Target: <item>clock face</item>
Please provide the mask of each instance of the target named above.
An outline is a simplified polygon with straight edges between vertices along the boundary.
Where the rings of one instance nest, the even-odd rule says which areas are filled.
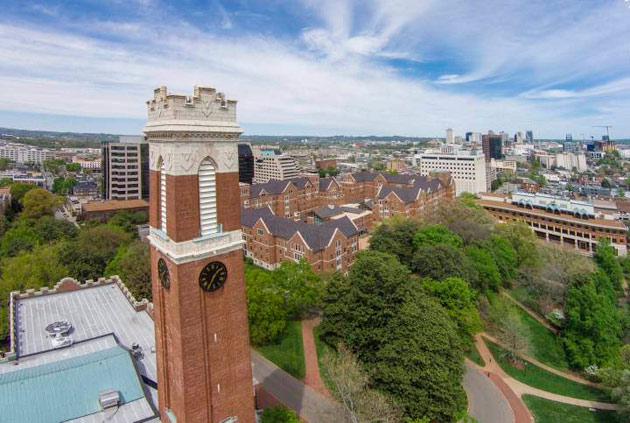
[[[212,292],[217,290],[226,282],[228,274],[226,266],[222,262],[215,261],[206,265],[201,272],[199,278],[199,284],[202,289],[207,292]]]
[[[170,277],[168,268],[166,263],[165,260],[160,258],[158,262],[158,273],[159,279],[161,283],[164,288],[169,289],[170,287]]]

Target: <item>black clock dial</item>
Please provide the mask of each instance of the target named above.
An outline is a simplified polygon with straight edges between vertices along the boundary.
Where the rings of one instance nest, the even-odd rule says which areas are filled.
[[[226,266],[220,262],[216,261],[208,264],[201,271],[199,278],[199,284],[202,289],[207,292],[212,292],[217,290],[226,282],[228,274]]]
[[[164,288],[169,289],[170,287],[170,277],[168,268],[166,263],[165,260],[160,258],[158,261],[158,273],[159,279],[161,283]]]

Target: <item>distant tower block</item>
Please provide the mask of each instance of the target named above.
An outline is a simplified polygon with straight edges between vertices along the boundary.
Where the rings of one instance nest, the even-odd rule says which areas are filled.
[[[195,87],[193,96],[168,94],[165,86],[155,90],[153,99],[148,102],[148,121],[144,131],[149,143],[150,177],[150,234],[154,312],[157,359],[159,412],[163,422],[193,423],[217,423],[235,416],[242,423],[254,423],[254,407],[251,364],[243,265],[237,142],[242,130],[236,122],[236,101],[227,99],[213,88]]]

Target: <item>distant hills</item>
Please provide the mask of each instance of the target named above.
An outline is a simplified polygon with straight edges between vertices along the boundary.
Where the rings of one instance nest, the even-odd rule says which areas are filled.
[[[8,128],[0,128],[0,139],[6,139],[12,141],[21,142],[46,148],[65,147],[89,147],[104,141],[117,141],[120,135],[103,133],[56,132],[52,131],[28,130]],[[271,142],[298,143],[305,139],[310,142],[321,143],[374,142],[392,142],[396,141],[419,142],[424,142],[434,139],[434,137],[377,136],[347,136],[343,135],[327,136],[289,136],[279,135],[273,136],[251,135],[243,135],[241,140],[260,143]],[[549,141],[564,142],[564,139],[544,139],[536,141]],[[620,139],[617,143],[630,143],[628,139]]]

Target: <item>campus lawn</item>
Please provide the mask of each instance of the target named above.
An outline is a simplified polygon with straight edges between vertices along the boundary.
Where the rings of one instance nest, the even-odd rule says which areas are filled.
[[[474,343],[469,347],[469,348],[464,351],[466,357],[480,366],[484,367],[485,363]]]
[[[595,412],[590,411],[588,407],[582,407],[561,403],[529,395],[523,395],[523,399],[529,409],[535,418],[536,423],[616,423],[622,421],[617,419],[617,413],[613,411],[598,410]]]
[[[530,348],[528,355],[545,364],[560,370],[567,370],[569,366],[559,338],[534,318],[517,306],[516,307],[522,322],[528,327],[527,335]]]
[[[325,386],[328,388],[330,387],[330,383],[327,379],[327,372],[322,362],[322,357],[327,354],[336,354],[335,349],[325,342],[320,339],[320,327],[316,326],[313,330],[314,339],[318,358],[318,362],[320,370],[320,375]]]
[[[276,343],[256,347],[256,350],[269,360],[293,376],[299,379],[303,379],[305,371],[304,353],[300,321],[289,321],[284,334],[280,340]]]
[[[488,346],[494,358],[504,371],[512,377],[530,386],[553,393],[574,398],[605,402],[610,401],[606,393],[598,389],[572,381],[549,372],[541,368],[530,363],[525,362],[522,368],[516,367],[510,363],[508,359],[504,356],[506,350],[488,340],[484,340]]]

